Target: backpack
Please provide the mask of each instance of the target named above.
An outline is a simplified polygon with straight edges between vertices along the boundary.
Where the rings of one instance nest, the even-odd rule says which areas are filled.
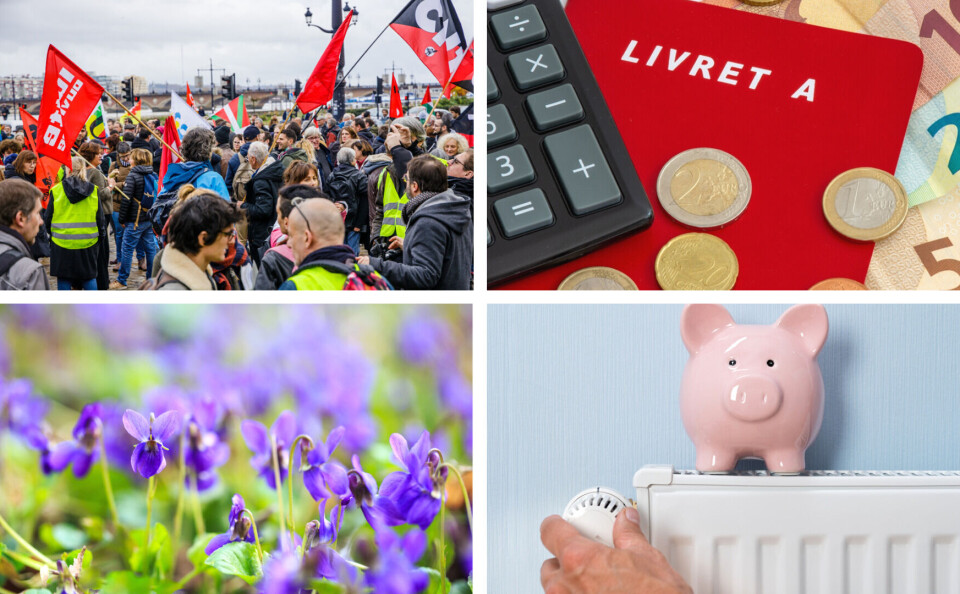
[[[158,276],[146,280],[139,286],[138,290],[159,290],[166,285],[179,282],[177,279],[161,270]]]
[[[246,187],[253,174],[253,170],[247,158],[240,153],[236,153],[239,160],[240,164],[234,175],[233,184],[234,197],[237,202],[245,202],[246,196]]]
[[[156,174],[144,175],[143,180],[144,184],[143,193],[140,203],[141,208],[145,210],[150,210],[154,203],[157,196],[158,177]]]
[[[324,190],[333,202],[343,202],[350,205],[354,198],[354,185],[348,177],[341,173],[335,171],[327,178]]]
[[[152,205],[149,209],[148,214],[154,231],[158,237],[163,237],[163,231],[170,216],[171,211],[177,202],[178,196],[177,192],[165,192],[156,197]]]
[[[340,273],[347,275],[342,290],[359,290],[364,291],[387,290],[394,290],[389,282],[369,265],[361,265],[352,261],[347,264],[335,261],[324,260],[317,263],[330,272]]]
[[[17,262],[26,257],[24,254],[15,249],[10,249],[0,254],[0,277],[5,276],[8,272]]]

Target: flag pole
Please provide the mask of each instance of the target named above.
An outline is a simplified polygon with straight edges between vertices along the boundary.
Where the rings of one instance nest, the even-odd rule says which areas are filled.
[[[184,157],[175,149],[164,141],[155,131],[145,124],[143,122],[140,117],[130,111],[127,107],[108,91],[104,90],[104,93],[118,105],[128,114],[136,120],[138,124],[148,131],[182,161],[185,161]]]
[[[367,47],[360,56],[350,67],[346,72],[341,80],[335,86],[333,90],[336,91],[336,89],[343,85],[352,71],[380,38],[387,30],[393,22],[393,20],[391,20]]]

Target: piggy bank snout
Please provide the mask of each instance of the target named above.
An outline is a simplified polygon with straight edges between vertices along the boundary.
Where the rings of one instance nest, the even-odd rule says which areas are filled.
[[[747,422],[758,422],[769,418],[777,412],[782,404],[783,394],[781,387],[773,378],[759,375],[742,376],[731,382],[723,397],[726,411],[734,417]]]

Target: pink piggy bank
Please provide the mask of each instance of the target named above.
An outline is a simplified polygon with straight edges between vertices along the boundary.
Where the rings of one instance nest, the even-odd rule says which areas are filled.
[[[763,458],[770,472],[786,474],[802,472],[805,468],[805,451],[815,438],[821,426],[824,404],[824,385],[816,358],[828,334],[828,319],[821,305],[798,305],[790,308],[772,326],[738,325],[721,305],[687,305],[681,317],[681,336],[690,354],[682,379],[680,401],[683,425],[696,447],[696,469],[705,472],[728,472],[733,470],[738,460],[747,457]]]

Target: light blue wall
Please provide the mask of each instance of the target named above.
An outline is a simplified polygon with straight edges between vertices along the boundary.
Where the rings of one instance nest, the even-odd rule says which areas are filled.
[[[549,513],[561,513],[569,498],[586,488],[603,484],[634,498],[631,482],[634,471],[645,464],[671,464],[679,468],[693,468],[695,452],[682,427],[678,405],[679,385],[687,354],[679,335],[680,305],[535,306],[489,306],[488,323],[489,584],[491,592],[534,592],[539,591],[539,567],[547,555],[539,541],[539,524]],[[937,305],[827,305],[831,331],[819,358],[826,388],[826,405],[822,432],[806,454],[809,469],[855,469],[960,470],[960,307]],[[738,323],[773,324],[787,305],[727,306]]]

